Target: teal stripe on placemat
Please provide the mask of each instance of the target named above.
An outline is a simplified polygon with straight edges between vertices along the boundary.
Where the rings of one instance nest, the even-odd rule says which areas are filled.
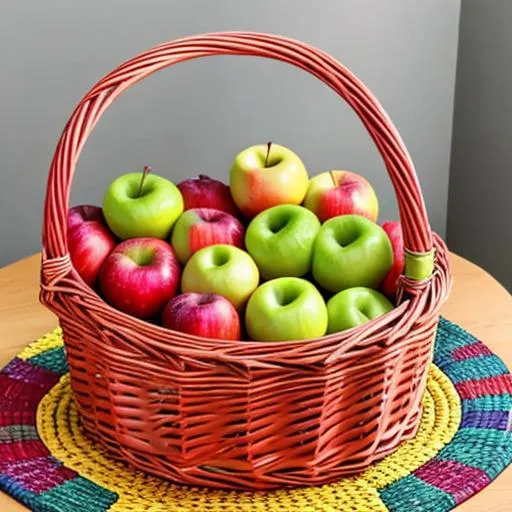
[[[455,384],[467,380],[475,379],[476,380],[486,377],[492,377],[509,373],[508,369],[500,359],[494,356],[486,356],[470,359],[466,359],[445,364],[442,370],[449,375],[451,381]]]
[[[462,413],[463,415],[469,412],[480,411],[505,411],[507,412],[512,411],[512,396],[507,393],[499,395],[491,395],[470,399],[466,399],[462,401]]]
[[[36,511],[47,512],[47,511],[70,512],[105,512],[119,499],[117,494],[101,487],[94,483],[82,477],[77,477],[51,489],[44,492],[38,496]]]
[[[450,344],[452,349],[461,347],[470,344],[475,343],[480,340],[474,336],[460,326],[450,321],[444,317],[440,317],[439,322],[439,328],[444,329],[450,336]]]
[[[441,317],[438,324],[435,346],[434,357],[434,363],[444,371],[446,366],[453,363],[452,352],[456,349],[478,341],[475,337],[465,331],[457,325],[442,317]]]
[[[68,367],[65,354],[64,347],[60,347],[51,349],[28,359],[30,363],[36,366],[44,367],[46,369],[62,375],[68,372]]]
[[[427,483],[412,475],[409,475],[388,486],[379,492],[381,498],[391,512],[446,512],[452,510],[455,505],[455,500],[451,495]]]
[[[469,466],[481,469],[494,480],[509,464],[512,457],[512,432],[492,429],[465,428],[458,431],[450,443],[438,454],[438,458],[444,460],[454,460]]]

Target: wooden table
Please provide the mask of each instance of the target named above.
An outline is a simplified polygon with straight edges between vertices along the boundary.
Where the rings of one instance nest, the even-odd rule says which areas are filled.
[[[481,339],[512,368],[512,296],[493,278],[480,268],[458,256],[452,254],[451,258],[454,280],[454,285],[451,297],[444,309],[443,314],[449,319],[459,324]],[[56,326],[56,318],[38,303],[39,269],[39,255],[35,255],[0,269],[0,368],[12,358],[28,343]],[[500,512],[512,511],[512,468],[508,468],[490,486],[458,508],[462,512],[481,512],[485,511]],[[0,512],[19,512],[27,509],[0,492]]]

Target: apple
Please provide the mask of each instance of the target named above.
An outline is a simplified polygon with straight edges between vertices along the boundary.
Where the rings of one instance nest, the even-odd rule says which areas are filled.
[[[335,295],[327,302],[328,322],[328,327],[327,332],[330,334],[352,328],[366,323],[392,310],[394,305],[382,294],[375,290],[364,287],[354,287],[342,291]]]
[[[341,170],[335,170],[324,172],[310,179],[304,203],[304,206],[316,214],[321,222],[340,215],[355,214],[366,217],[372,221],[376,222],[379,208],[377,196],[369,182],[363,177],[353,172]]]
[[[284,276],[299,277],[304,275],[310,270],[315,238],[320,228],[320,223],[317,217],[310,211],[300,206],[294,205],[278,205],[259,213],[250,223],[247,230],[245,240],[247,250],[257,264],[264,279],[271,279]]]
[[[248,302],[245,317],[247,332],[250,338],[259,341],[282,341],[314,338],[323,336],[326,332],[328,322],[327,309],[324,301],[320,293],[313,284],[303,279],[292,277],[282,277],[267,282],[260,286],[252,295]]]
[[[387,234],[391,243],[393,254],[393,261],[392,266],[388,273],[380,284],[380,289],[388,298],[395,298],[399,277],[403,274],[405,266],[405,258],[403,234],[400,222],[396,221],[387,221],[381,224],[383,229]]]
[[[343,215],[328,220],[322,226],[316,238],[313,254],[312,271],[315,281],[328,291],[335,292],[358,286],[377,288],[391,267],[393,258],[391,244],[386,233],[381,227],[364,217],[356,215]]]
[[[212,208],[223,211],[237,217],[239,212],[231,196],[230,190],[228,186],[220,181],[213,179],[206,175],[201,174],[196,178],[188,179],[176,184],[181,193],[183,198],[185,210],[200,208]]]
[[[197,336],[209,338],[236,340],[240,340],[240,321],[237,311],[229,301],[220,295],[195,293],[183,293],[173,298],[164,309],[162,317],[162,324],[167,328]]]
[[[115,234],[123,240],[131,238],[148,237],[167,239],[175,222],[183,210],[183,200],[180,192],[174,184],[165,178],[150,173],[150,168],[146,166],[142,174],[136,173],[131,173],[120,176],[111,183],[104,197],[103,212],[108,225]]]
[[[120,243],[110,254],[105,261],[99,273],[99,281],[102,292],[107,302],[118,309],[133,316],[144,319],[152,318],[159,314],[170,299],[175,296],[179,285],[180,273],[179,263],[173,250],[166,242],[155,238],[135,238]]]
[[[67,233],[68,248],[71,260],[75,269],[88,286],[93,286],[96,281],[99,270],[101,266],[109,254],[114,248],[116,244],[115,239],[106,226],[104,220],[100,207],[89,205],[80,205],[70,209],[68,214]]]
[[[191,256],[201,248],[217,244],[228,244],[243,248],[244,242],[245,229],[242,223],[238,219],[227,213],[219,210],[208,208],[199,208],[184,211],[178,219],[173,229],[171,242],[181,263],[185,264]]]
[[[245,252],[238,248],[231,245],[220,244],[206,247],[199,250],[189,259],[183,271],[181,287],[183,292],[211,293],[221,295],[227,299],[239,310],[243,308],[253,291],[257,288],[259,281],[259,271],[253,259]]]
[[[301,204],[305,196],[308,185],[308,175],[303,163],[297,155],[287,148],[270,142],[266,145],[257,145],[246,149],[238,154],[233,162],[230,173],[230,187],[232,196],[239,209],[247,218],[251,218],[262,211],[279,204]]]

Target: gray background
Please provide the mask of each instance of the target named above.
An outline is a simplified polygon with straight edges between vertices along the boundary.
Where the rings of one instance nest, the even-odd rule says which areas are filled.
[[[47,169],[59,135],[77,101],[94,82],[127,58],[162,41],[205,31],[240,29],[273,32],[297,38],[326,50],[354,71],[368,85],[387,110],[413,155],[434,229],[445,235],[454,87],[460,0],[431,0],[413,3],[409,0],[253,1],[162,1],[90,0],[86,2],[3,0],[0,9],[0,157],[0,265],[40,250],[41,215]],[[378,154],[358,119],[330,89],[300,70],[275,62],[252,58],[218,57],[181,64],[156,75],[124,94],[104,116],[84,150],[73,186],[72,203],[101,203],[104,190],[115,176],[151,164],[156,171],[177,181],[200,172],[227,179],[231,161],[239,150],[270,139],[294,149],[303,159],[311,174],[332,168],[348,168],[367,176],[377,189],[381,204],[381,219],[397,217],[393,192]]]
[[[494,274],[508,289],[512,291],[512,102],[512,29],[512,0],[494,0],[487,2],[476,0],[463,0],[460,28],[460,39],[450,185],[448,228],[448,239],[451,249],[476,262]]]

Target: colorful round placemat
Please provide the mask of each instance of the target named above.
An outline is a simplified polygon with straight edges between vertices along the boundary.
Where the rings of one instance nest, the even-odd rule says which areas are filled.
[[[266,492],[244,492],[213,490],[180,486],[143,473],[110,458],[108,453],[83,436],[70,391],[69,379],[60,330],[56,330],[30,345],[6,366],[0,374],[0,487],[34,511],[63,512],[138,511],[171,512],[385,512],[442,512],[450,510],[489,484],[512,460],[512,377],[501,360],[482,343],[456,325],[442,318],[438,330],[434,358],[423,402],[423,413],[419,430],[415,438],[402,444],[397,451],[362,473],[333,484],[310,488],[288,489]]]

